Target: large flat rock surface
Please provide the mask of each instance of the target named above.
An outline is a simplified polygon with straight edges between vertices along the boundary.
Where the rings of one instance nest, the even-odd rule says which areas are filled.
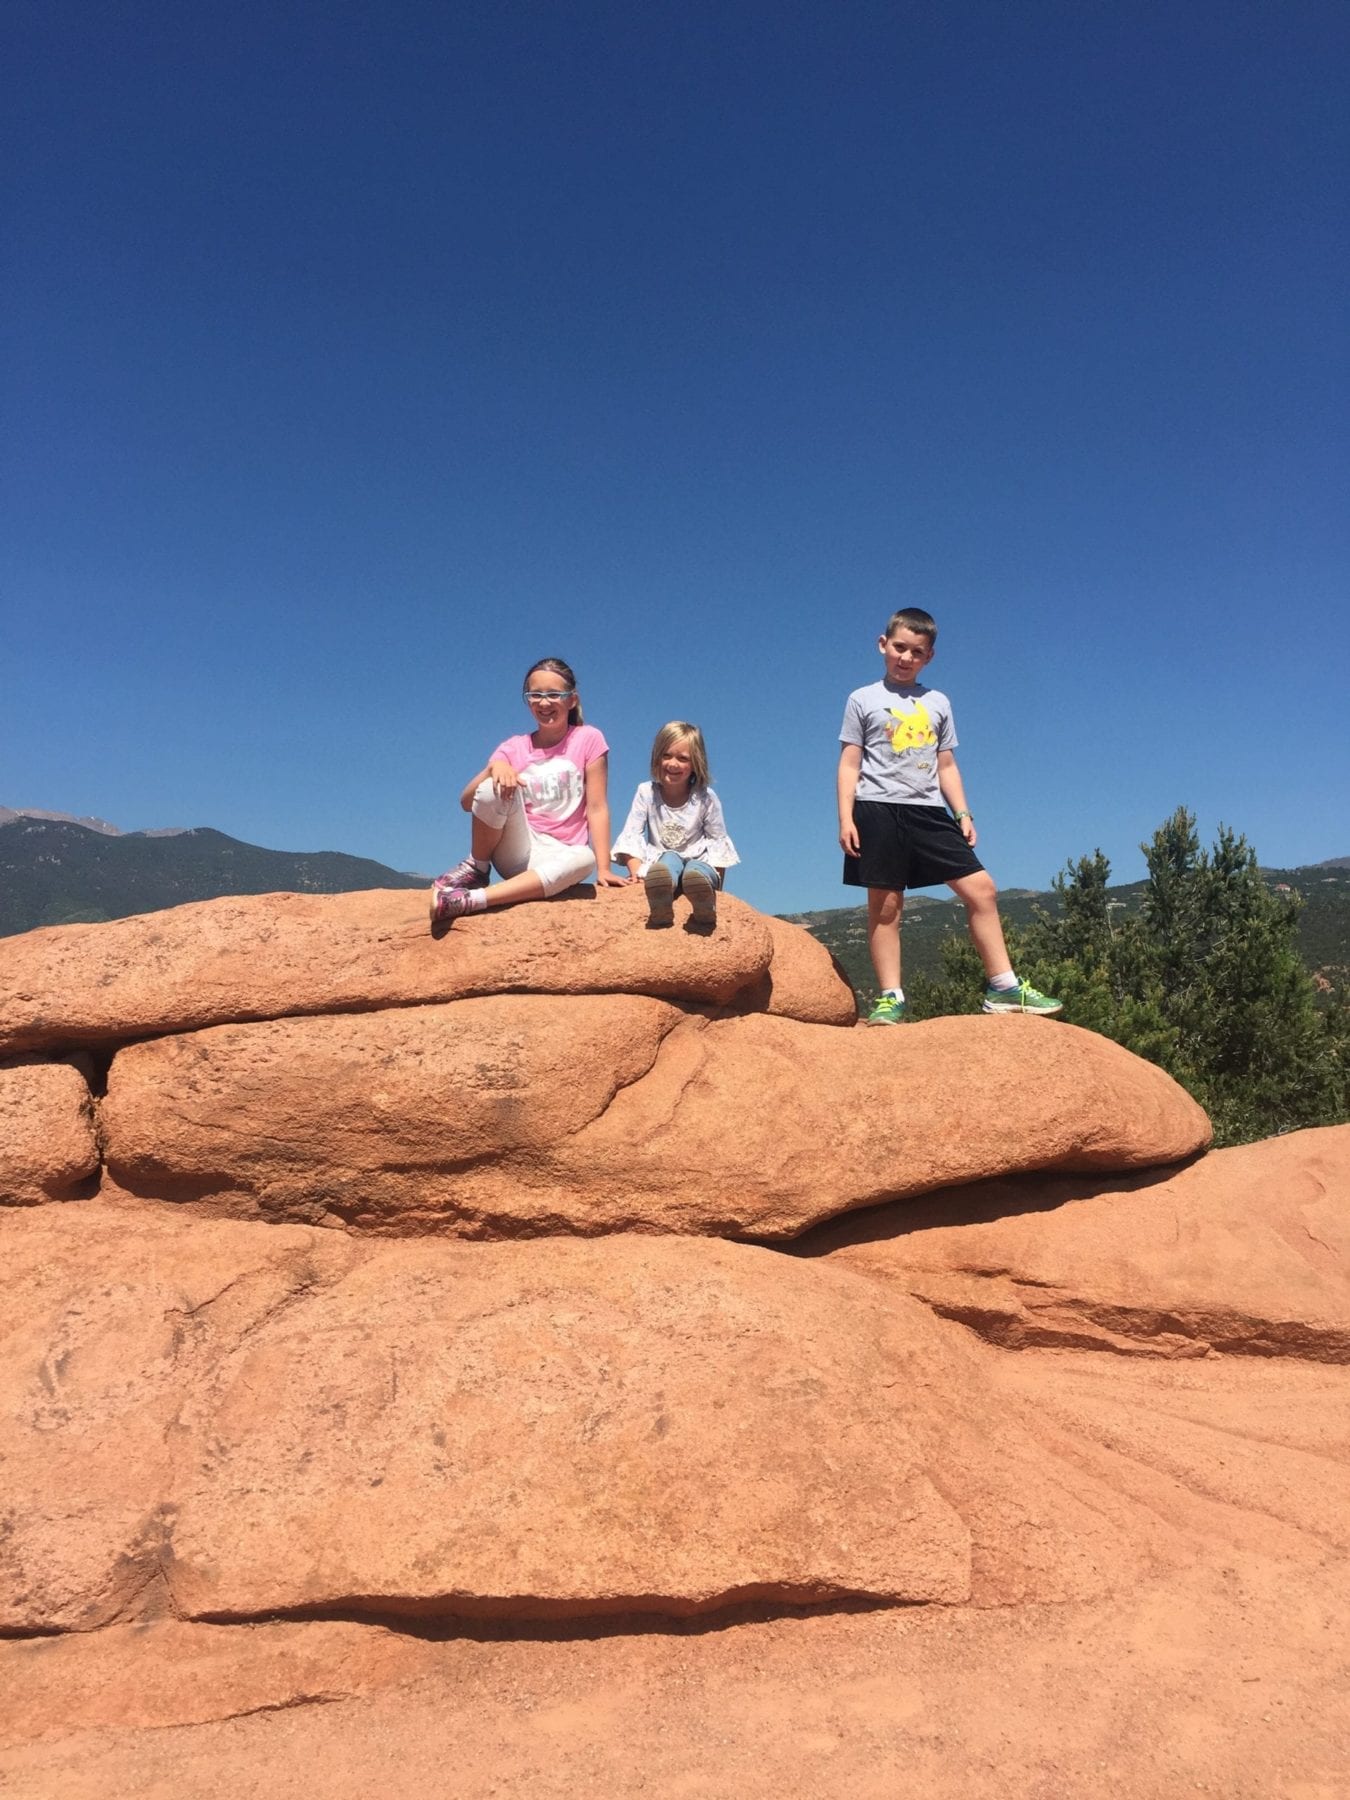
[[[649,930],[640,888],[571,895],[464,919],[439,940],[430,935],[425,896],[410,890],[377,890],[335,895],[280,894],[216,899],[108,923],[47,928],[0,940],[0,1055],[30,1049],[79,1047],[147,1038],[223,1022],[398,1007],[508,991],[551,993],[623,992],[722,1005],[769,973],[774,941],[762,916],[730,895],[721,899],[715,931]],[[795,977],[802,988],[839,985],[818,945],[812,977]]]
[[[1127,1170],[1181,1159],[1209,1141],[1206,1115],[1167,1075],[1097,1035],[1027,1017],[951,1018],[905,1029],[904,1044],[925,1070],[922,1082],[899,1079],[897,1033],[814,1025],[760,1014],[721,1019],[683,1016],[668,1004],[633,996],[577,997],[498,996],[403,1012],[224,1027],[124,1048],[113,1060],[102,1114],[108,1169],[123,1190],[252,1215],[404,1234],[431,1230],[473,1236],[641,1230],[733,1236],[786,1237],[844,1211],[1012,1170]]]
[[[0,1457],[6,1472],[6,1527],[0,1557],[0,1632],[75,1631],[155,1615],[241,1620],[300,1610],[452,1618],[549,1619],[634,1611],[678,1615],[756,1602],[804,1604],[852,1599],[986,1605],[1075,1600],[1116,1590],[1218,1543],[1301,1559],[1350,1538],[1349,1416],[1344,1371],[1301,1362],[1128,1362],[1089,1357],[1082,1372],[1009,1358],[900,1292],[848,1270],[751,1246],[667,1238],[556,1239],[518,1245],[376,1244],[310,1228],[200,1221],[145,1207],[93,1202],[12,1213],[1,1221]]]
[[[892,1800],[901,1793],[939,1800],[1171,1800],[1196,1793],[1231,1800],[1342,1800],[1350,1754],[1350,1576],[1344,1563],[1300,1563],[1232,1550],[1094,1602],[985,1609],[922,1607],[644,1630],[622,1622],[577,1633],[422,1636],[373,1624],[316,1621],[227,1627],[162,1623],[0,1645],[0,1782],[9,1800],[361,1800],[394,1789],[417,1800],[452,1793],[460,1800],[579,1800],[583,1796],[750,1796],[754,1800]]]
[[[965,1335],[846,1272],[809,1267],[751,1247],[675,1239],[557,1241],[519,1246],[359,1245],[340,1234],[173,1218],[94,1204],[13,1214],[5,1223],[0,1439],[10,1517],[0,1560],[0,1631],[81,1629],[167,1607],[184,1617],[244,1617],[314,1607],[429,1614],[554,1617],[633,1609],[682,1614],[750,1599],[963,1600],[971,1590],[971,1532],[932,1476],[934,1408],[950,1406],[952,1385],[979,1400]]]
[[[1334,1351],[1344,1134],[1332,1131],[1226,1153],[1152,1180],[1007,1179],[842,1220],[795,1255],[749,1245],[645,1237],[498,1244],[376,1241],[304,1226],[226,1221],[131,1198],[11,1211],[0,1222],[0,1692],[0,1784],[8,1797],[359,1796],[386,1789],[467,1796],[641,1794],[1026,1796],[1341,1800],[1350,1745],[1350,1382]],[[1084,1336],[987,1328],[1003,1300],[961,1317],[943,1283],[1008,1281],[1034,1324],[1038,1290],[1079,1307]],[[1086,1315],[1094,1294],[1120,1311],[1115,1325]],[[1197,1326],[1242,1318],[1218,1347]]]

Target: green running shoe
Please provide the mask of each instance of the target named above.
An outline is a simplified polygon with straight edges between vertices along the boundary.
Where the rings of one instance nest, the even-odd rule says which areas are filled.
[[[905,1002],[890,995],[884,994],[877,998],[865,1022],[868,1025],[892,1025],[905,1022]]]
[[[1019,1012],[1049,1016],[1062,1012],[1062,1003],[1041,993],[1023,979],[1010,989],[1002,990],[986,987],[982,1009],[986,1013]]]

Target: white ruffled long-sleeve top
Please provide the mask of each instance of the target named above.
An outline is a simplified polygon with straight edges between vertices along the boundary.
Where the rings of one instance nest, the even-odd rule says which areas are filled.
[[[670,807],[662,800],[658,784],[648,780],[640,783],[622,830],[613,846],[614,858],[635,857],[641,859],[641,874],[664,852],[673,851],[687,859],[700,859],[721,870],[741,861],[727,832],[720,802],[712,788],[695,788],[683,807]]]

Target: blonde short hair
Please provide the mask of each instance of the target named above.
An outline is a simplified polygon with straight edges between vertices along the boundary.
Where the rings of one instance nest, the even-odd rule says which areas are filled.
[[[688,741],[694,786],[706,788],[712,784],[703,734],[698,726],[689,721],[670,721],[658,731],[653,743],[649,771],[653,780],[659,782],[660,776],[659,766],[661,758],[679,741]]]

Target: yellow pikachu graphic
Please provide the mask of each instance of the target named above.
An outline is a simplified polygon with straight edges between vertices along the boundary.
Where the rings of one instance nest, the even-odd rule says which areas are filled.
[[[914,700],[911,712],[905,713],[893,707],[888,709],[888,715],[897,721],[890,732],[890,741],[892,749],[897,752],[938,742],[929,713],[921,701]]]

